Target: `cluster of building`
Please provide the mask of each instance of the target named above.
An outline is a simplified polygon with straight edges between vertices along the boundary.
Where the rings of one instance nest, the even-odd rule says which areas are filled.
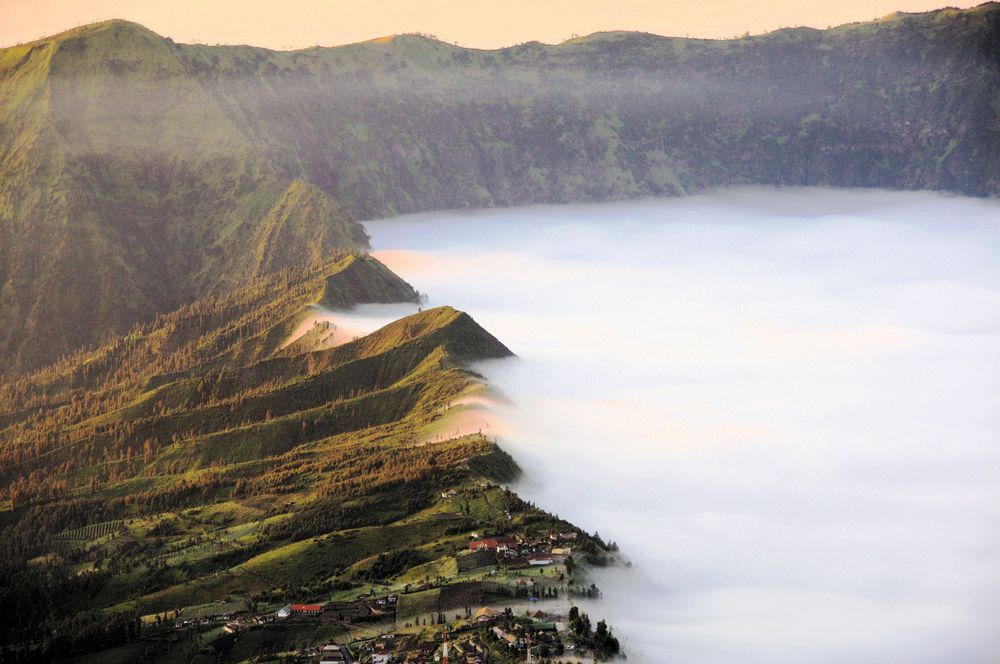
[[[328,643],[321,646],[313,646],[286,654],[281,661],[297,662],[301,664],[354,664],[356,661],[349,648],[345,645],[334,643]]]
[[[372,639],[355,643],[349,648],[345,645],[334,643],[306,648],[293,654],[292,658],[304,664],[353,664],[359,662],[378,664],[482,664],[497,660],[497,655],[503,652],[502,661],[537,661],[559,653],[572,654],[575,649],[565,616],[550,614],[540,610],[522,616],[488,607],[478,609],[468,620],[429,632],[386,633]],[[322,613],[322,605],[291,604],[289,616],[315,617]]]
[[[524,538],[517,536],[480,537],[474,533],[469,545],[469,553],[464,556],[460,556],[458,562],[460,570],[467,569],[489,563],[495,562],[508,569],[540,567],[564,563],[573,551],[571,544],[577,539],[577,532],[562,533],[553,531],[546,536],[540,536],[532,538]]]
[[[327,644],[322,647],[319,657],[319,664],[352,664],[353,660],[348,649],[338,644]]]
[[[324,608],[322,604],[303,604],[293,603],[280,608],[276,613],[276,617],[280,619],[288,618],[294,615],[305,616],[317,616],[321,614]]]
[[[279,620],[284,620],[292,618],[317,618],[324,622],[362,622],[376,620],[394,612],[398,596],[394,594],[382,597],[365,598],[352,601],[328,602],[317,604],[291,603],[280,608],[270,616]]]
[[[567,653],[574,653],[576,646],[569,629],[566,617],[539,611],[522,616],[484,606],[463,624],[452,624],[445,631],[423,636],[413,635],[398,636],[384,635],[371,646],[372,664],[429,664],[433,662],[446,662],[450,664],[483,664],[490,661],[539,661]]]
[[[300,661],[316,664],[352,664],[353,658],[373,664],[427,664],[439,662],[473,664],[495,661],[497,653],[504,653],[502,661],[520,661],[574,654],[575,643],[565,617],[539,611],[522,615],[485,606],[473,611],[466,603],[466,618],[450,622],[443,632],[438,629],[384,634],[374,639],[351,643],[352,649],[333,643],[299,652]],[[472,535],[466,551],[456,556],[459,572],[497,565],[507,571],[568,564],[578,539],[577,532],[543,532],[531,534]],[[314,603],[291,602],[277,609],[255,615],[225,616],[225,631],[236,634],[269,623],[307,621],[323,623],[376,623],[395,618],[398,595],[369,596],[349,601]],[[551,591],[564,581],[562,575],[541,573],[513,573],[515,580],[482,581],[483,585],[493,583],[495,588],[520,588],[524,593],[511,591],[510,597],[525,597],[532,601],[555,595],[537,591]],[[479,581],[464,581],[453,585],[474,584]],[[500,574],[499,570],[488,575],[491,580]],[[444,623],[444,611],[440,611],[440,620]]]

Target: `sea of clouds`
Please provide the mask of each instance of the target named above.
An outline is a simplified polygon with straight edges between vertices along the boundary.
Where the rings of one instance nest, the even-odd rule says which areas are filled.
[[[669,200],[411,215],[367,224],[378,257],[430,298],[428,305],[449,304],[468,312],[520,357],[477,366],[503,398],[488,413],[526,475],[515,488],[529,500],[619,544],[633,566],[596,573],[606,597],[586,610],[611,622],[635,662],[982,662],[1000,660],[1000,289],[1000,203],[926,193],[751,188]],[[362,310],[369,327],[406,309]]]

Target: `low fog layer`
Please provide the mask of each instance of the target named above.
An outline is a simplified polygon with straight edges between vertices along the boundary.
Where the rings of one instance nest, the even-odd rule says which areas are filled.
[[[379,257],[437,304],[450,304],[468,312],[520,356],[479,367],[512,404],[495,407],[503,442],[527,472],[517,490],[542,506],[619,543],[635,566],[597,575],[606,597],[591,612],[608,617],[637,662],[997,661],[1000,652],[1000,413],[1000,203],[934,195],[843,191],[746,189],[666,201],[415,215],[367,224]]]
[[[319,339],[314,342],[317,347],[329,348],[350,342],[400,318],[412,314],[417,310],[417,305],[401,304],[366,304],[355,306],[351,311],[333,310],[318,305],[314,305],[285,341],[283,347],[301,339],[316,326],[325,325]]]

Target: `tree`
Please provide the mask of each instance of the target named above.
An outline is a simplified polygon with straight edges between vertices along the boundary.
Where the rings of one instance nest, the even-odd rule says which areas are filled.
[[[597,658],[602,659],[617,655],[621,649],[618,641],[614,636],[604,620],[600,620],[598,624],[593,637],[593,647]]]

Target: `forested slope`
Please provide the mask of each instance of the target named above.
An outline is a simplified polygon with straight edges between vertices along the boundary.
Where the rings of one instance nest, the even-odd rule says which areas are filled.
[[[137,616],[237,596],[246,598],[315,597],[358,583],[352,564],[398,548],[425,547],[427,552],[451,552],[464,546],[472,521],[419,516],[448,488],[513,478],[518,468],[492,441],[475,434],[427,444],[428,433],[459,397],[483,384],[463,367],[469,361],[510,356],[510,351],[465,314],[446,307],[422,311],[344,345],[316,350],[282,344],[307,305],[329,298],[357,297],[354,271],[379,269],[372,258],[349,255],[322,267],[271,274],[252,288],[203,299],[139,327],[105,345],[30,374],[0,390],[0,655],[39,661],[125,642],[138,635]],[[414,294],[399,279],[367,295],[368,301]],[[511,495],[509,509],[527,509]]]

